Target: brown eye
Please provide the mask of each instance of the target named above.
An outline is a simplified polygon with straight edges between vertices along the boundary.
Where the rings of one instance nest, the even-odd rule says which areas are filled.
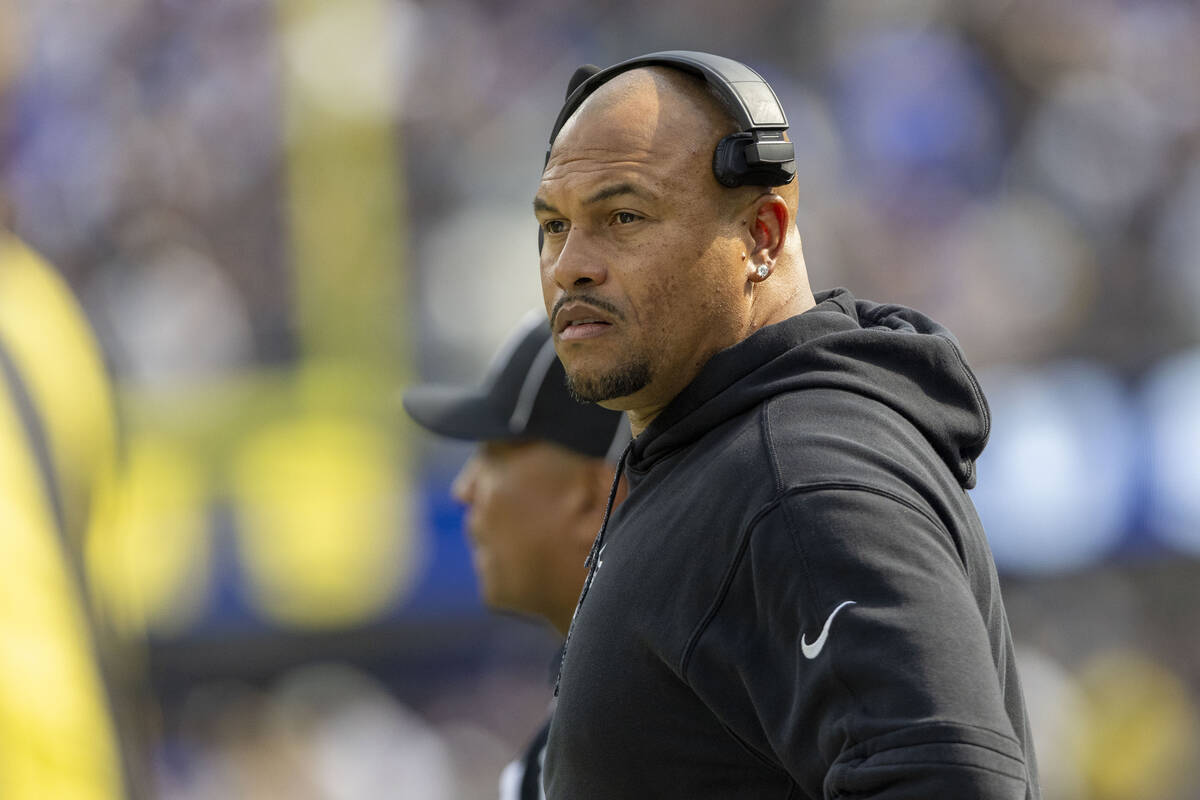
[[[615,213],[614,219],[618,224],[625,225],[640,220],[642,217],[632,212],[624,211]]]
[[[565,220],[554,219],[543,223],[543,229],[548,234],[559,234],[565,232],[567,228]]]

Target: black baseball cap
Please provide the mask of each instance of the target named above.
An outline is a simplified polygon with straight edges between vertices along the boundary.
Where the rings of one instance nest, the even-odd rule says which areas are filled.
[[[594,404],[576,401],[567,391],[565,371],[557,357],[545,312],[536,309],[526,316],[497,351],[480,387],[417,385],[403,393],[403,406],[411,417],[423,427],[442,436],[475,441],[529,439],[546,439],[585,455],[616,461],[631,437],[629,425],[621,412],[611,411]]]

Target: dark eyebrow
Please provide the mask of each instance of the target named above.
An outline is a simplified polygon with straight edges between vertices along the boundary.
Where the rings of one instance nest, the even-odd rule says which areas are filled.
[[[536,213],[538,211],[557,214],[561,213],[558,209],[539,196],[536,196],[533,202],[533,206]]]
[[[583,201],[584,205],[591,205],[614,197],[628,194],[647,200],[654,200],[653,196],[647,191],[627,182],[623,182],[606,187],[598,191]],[[534,211],[556,214],[561,214],[559,210],[541,197],[537,195],[533,202]]]
[[[617,196],[628,194],[647,200],[651,200],[655,199],[649,193],[633,184],[626,182],[605,187],[583,201],[585,205],[592,204]]]

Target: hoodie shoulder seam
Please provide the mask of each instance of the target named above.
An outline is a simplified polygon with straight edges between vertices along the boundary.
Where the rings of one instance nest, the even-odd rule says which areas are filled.
[[[774,494],[778,496],[782,494],[784,490],[783,478],[775,443],[771,430],[770,413],[774,398],[770,398],[767,402],[762,404],[760,412],[760,432],[769,460],[770,468],[774,483]]]

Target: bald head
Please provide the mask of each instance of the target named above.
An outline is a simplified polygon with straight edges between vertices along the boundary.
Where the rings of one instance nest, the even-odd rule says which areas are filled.
[[[588,96],[564,125],[556,141],[579,124],[585,125],[611,112],[626,112],[630,122],[637,121],[652,129],[668,119],[679,122],[718,138],[737,129],[737,123],[724,109],[700,78],[676,69],[659,66],[648,66],[634,69],[618,74],[598,87]]]
[[[711,173],[713,152],[722,138],[739,130],[739,123],[725,107],[716,91],[700,77],[678,69],[662,66],[648,66],[634,69],[617,75],[596,89],[564,124],[555,140],[555,146],[571,128],[597,123],[612,115],[622,120],[621,128],[642,134],[647,140],[659,136],[663,147],[684,150]],[[777,187],[747,186],[731,188],[721,186],[713,177],[712,182],[725,204],[736,204],[770,191],[778,193],[787,203],[794,217],[798,207],[798,190],[795,182]]]

